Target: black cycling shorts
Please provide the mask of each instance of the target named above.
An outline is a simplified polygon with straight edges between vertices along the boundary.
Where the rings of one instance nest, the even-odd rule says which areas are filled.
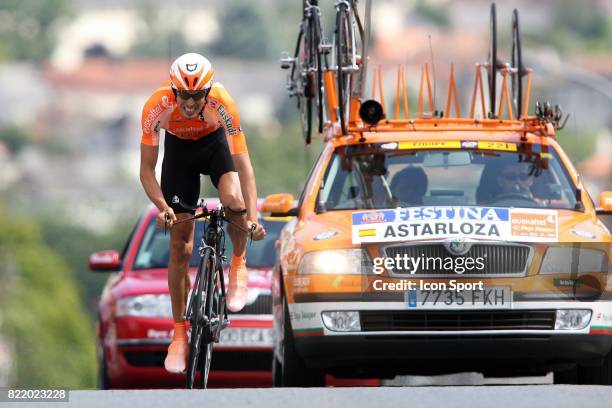
[[[213,184],[217,188],[219,180],[223,174],[235,171],[231,154],[228,146],[224,129],[221,128],[198,140],[181,139],[166,131],[164,144],[165,150],[162,166],[161,187],[165,200],[173,209],[175,213],[194,213],[172,202],[172,197],[176,195],[186,204],[195,207],[200,194],[200,174],[209,175]]]

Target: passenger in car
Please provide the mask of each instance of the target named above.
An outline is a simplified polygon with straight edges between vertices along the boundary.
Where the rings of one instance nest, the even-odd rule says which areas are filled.
[[[408,166],[395,174],[391,182],[390,187],[394,197],[397,201],[397,206],[410,206],[421,205],[423,204],[423,200],[428,188],[428,178],[422,168],[413,166]]]

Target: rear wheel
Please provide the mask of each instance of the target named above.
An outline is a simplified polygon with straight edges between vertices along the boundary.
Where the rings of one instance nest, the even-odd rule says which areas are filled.
[[[283,387],[321,387],[325,385],[325,374],[323,371],[306,367],[303,360],[297,353],[295,346],[292,327],[289,315],[288,306],[285,299],[283,309],[283,338],[281,342],[282,354],[282,361],[277,368],[281,369],[280,378],[280,382]]]
[[[199,358],[205,358],[202,348],[205,326],[204,316],[205,310],[205,295],[207,291],[208,282],[206,278],[207,270],[211,270],[212,256],[211,251],[207,249],[201,259],[193,290],[193,296],[188,313],[190,321],[191,333],[186,383],[187,388],[193,389],[197,369],[202,367]]]
[[[517,71],[512,73],[512,98],[517,118],[520,118],[522,111],[523,96],[522,82],[522,78],[524,74],[524,69],[522,59],[522,54],[521,47],[519,25],[518,12],[515,8],[513,12],[512,27],[512,61],[511,59],[512,67]]]
[[[351,89],[350,82],[352,70],[348,69],[353,67],[353,56],[355,51],[353,48],[353,37],[352,24],[349,16],[349,12],[344,5],[340,5],[337,14],[335,35],[337,78],[338,116],[339,116],[342,133],[347,135],[347,128]]]
[[[494,119],[496,110],[496,80],[498,64],[497,53],[497,39],[496,16],[496,7],[494,3],[491,5],[490,18],[490,35],[488,61],[488,82],[489,88],[490,110],[490,117]]]

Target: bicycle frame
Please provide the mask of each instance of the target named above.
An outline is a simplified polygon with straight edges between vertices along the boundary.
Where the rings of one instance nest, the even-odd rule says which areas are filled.
[[[221,330],[229,324],[227,307],[225,303],[225,286],[222,263],[225,259],[225,234],[222,223],[226,220],[221,207],[211,211],[199,202],[198,204],[202,209],[201,213],[195,215],[185,220],[178,221],[178,223],[202,218],[206,219],[206,225],[201,237],[199,249],[200,261],[196,277],[186,310],[185,319],[191,322],[191,334],[189,362],[187,376],[187,388],[193,388],[196,372],[199,368],[201,374],[200,381],[201,388],[206,388],[212,355],[212,343],[219,341]],[[182,203],[176,196],[173,201],[186,208],[192,209]]]

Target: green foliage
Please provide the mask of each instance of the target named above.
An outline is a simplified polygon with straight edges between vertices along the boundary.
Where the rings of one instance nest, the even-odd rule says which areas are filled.
[[[443,27],[448,27],[450,23],[450,19],[448,13],[448,9],[443,6],[437,6],[433,4],[426,0],[418,0],[415,5],[415,10],[416,14],[417,14],[425,19],[429,20],[432,24]]]
[[[19,151],[22,147],[30,142],[29,137],[24,130],[20,128],[12,126],[8,126],[6,127],[0,128],[0,141],[4,142],[8,147],[11,151],[15,153]]]
[[[69,265],[74,281],[78,288],[86,309],[92,319],[97,319],[97,305],[103,287],[108,277],[108,273],[95,273],[88,270],[88,256],[93,252],[108,249],[122,250],[136,221],[135,217],[125,222],[117,222],[117,226],[108,233],[99,235],[83,227],[67,224],[62,218],[40,215],[36,218],[41,228],[42,239],[50,248],[64,256]]]
[[[549,29],[523,33],[525,41],[523,46],[548,44],[568,55],[573,54],[581,54],[597,52],[609,53],[612,48],[612,21],[607,15],[601,2],[595,1],[578,2],[571,0],[559,0],[554,7],[553,21]]]
[[[41,242],[41,232],[33,222],[5,215],[6,211],[0,211],[0,224],[4,226],[0,231],[0,275],[3,283],[0,300],[3,334],[13,341],[15,349],[15,360],[14,385],[33,388],[85,388],[94,386],[96,371],[94,324],[83,311],[77,288],[72,281],[69,270],[61,257]]]
[[[55,36],[54,25],[60,17],[66,16],[70,10],[67,0],[3,0],[0,4],[0,60],[21,59],[30,59],[40,61],[47,57],[51,51]]]
[[[248,139],[251,158],[256,173],[258,193],[260,197],[274,193],[290,193],[298,197],[303,187],[309,172],[320,152],[323,144],[315,139],[310,146],[305,146],[300,131],[299,123],[297,121],[285,128],[286,132],[282,132],[275,138],[265,138],[255,133]]]
[[[558,141],[573,163],[578,163],[592,155],[595,149],[597,138],[597,133],[594,131],[585,131],[578,133],[576,133],[571,130],[562,130],[558,135]]]
[[[577,2],[573,0],[558,0],[555,5],[554,10],[554,21],[556,26],[563,27],[569,31],[573,32],[584,38],[598,38],[604,36],[607,30],[607,20],[605,10],[602,3],[597,1],[583,2]]]
[[[272,39],[271,33],[268,27],[269,25],[261,9],[261,6],[256,2],[248,2],[234,0],[226,2],[221,10],[219,25],[221,29],[221,33],[214,43],[210,45],[210,50],[213,54],[223,56],[232,56],[244,59],[264,59],[271,56],[271,49],[269,44]]]

